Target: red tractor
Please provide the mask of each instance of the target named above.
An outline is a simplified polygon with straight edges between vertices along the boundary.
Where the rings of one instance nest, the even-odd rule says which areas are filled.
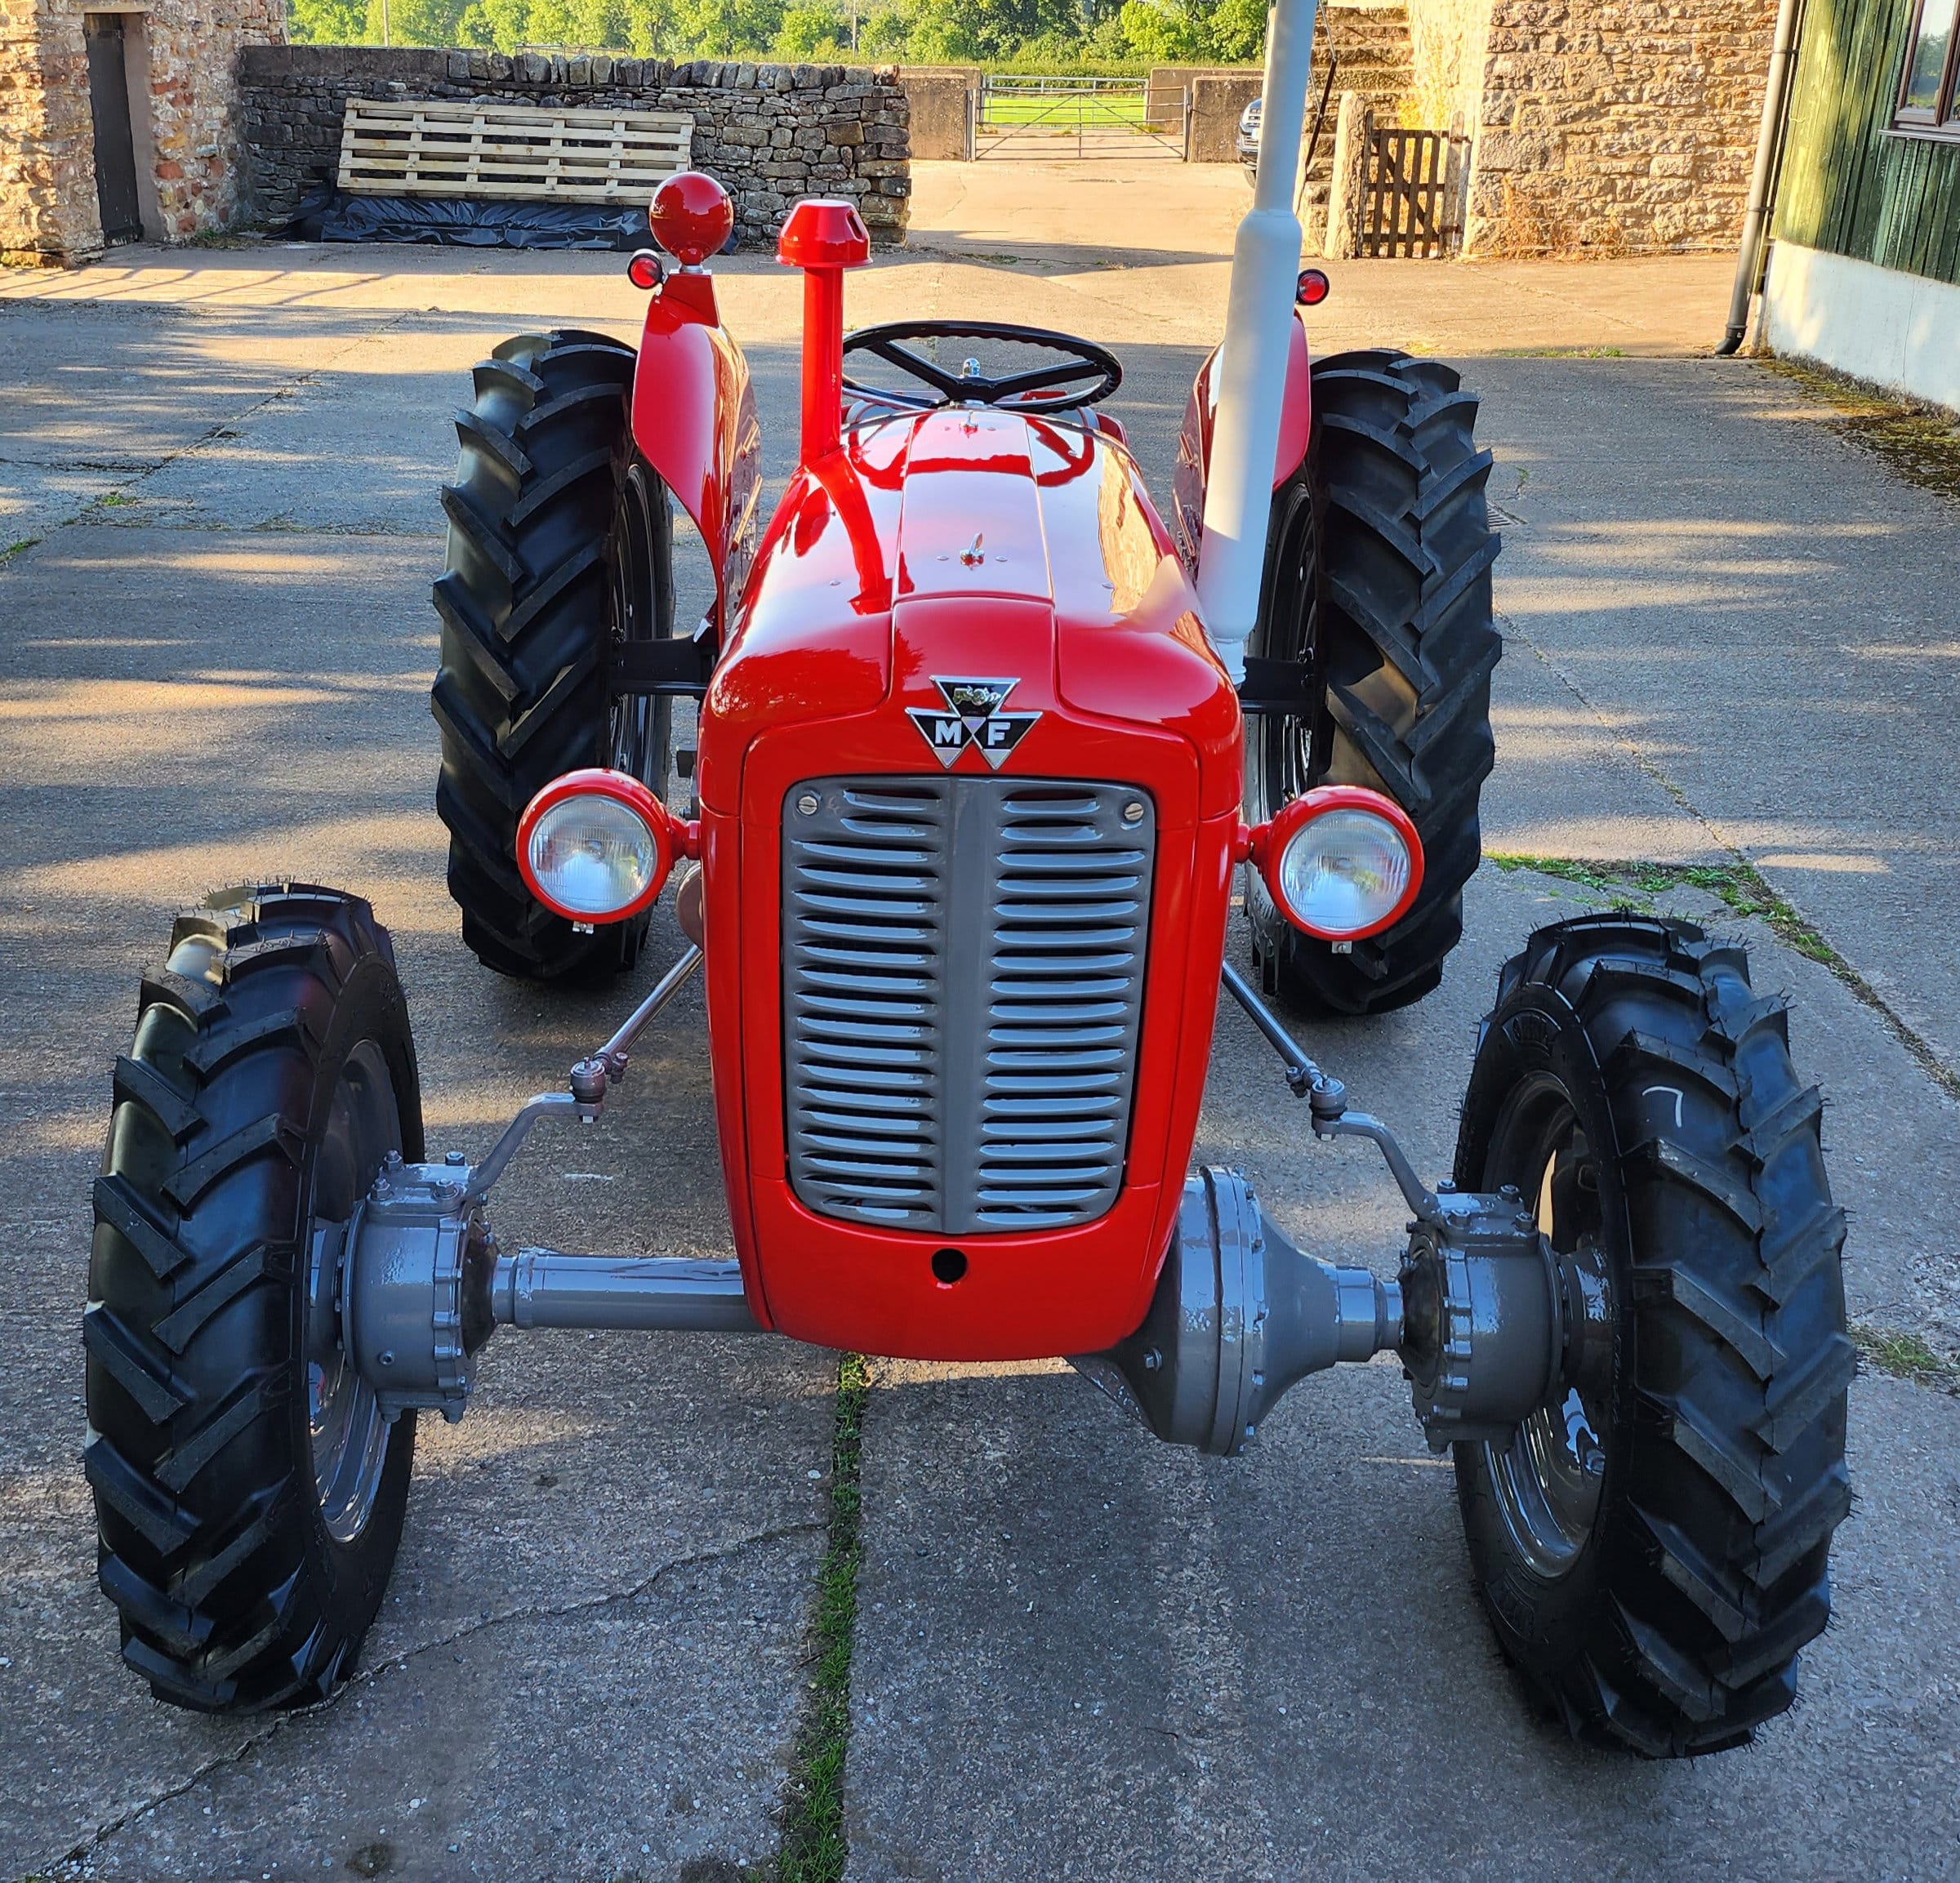
[[[1451,1178],[1425,1186],[1383,1124],[1351,1107],[1265,1002],[1357,1015],[1414,1000],[1437,983],[1479,852],[1477,792],[1491,763],[1492,535],[1470,397],[1446,366],[1383,351],[1308,361],[1290,207],[1313,7],[1276,9],[1258,185],[1237,246],[1225,340],[1193,391],[1167,525],[1102,400],[1121,374],[1102,346],[1037,329],[915,320],[844,336],[843,278],[869,246],[849,203],[800,202],[780,239],[807,292],[800,465],[758,542],[758,426],[746,371],[704,265],[730,229],[726,197],[697,174],[663,185],[633,278],[652,294],[640,347],[576,331],[512,340],[479,368],[446,504],[438,790],[465,942],[500,974],[586,981],[631,968],[669,878],[689,946],[611,1039],[520,1111],[480,1163],[425,1148],[414,1048],[389,938],[361,899],[301,884],[234,890],[179,919],[115,1079],[86,1313],[89,1474],[126,1661],[166,1700],[216,1712],[314,1700],[348,1671],[382,1596],[404,1520],[416,1412],[465,1417],[480,1348],[498,1327],[755,1331],[884,1355],[973,1360],[1067,1355],[1164,1440],[1231,1455],[1304,1374],[1394,1351],[1431,1445],[1452,1448],[1473,1575],[1504,1651],[1571,1731],[1664,1756],[1731,1747],[1792,1702],[1798,1650],[1826,1625],[1830,1535],[1847,1510],[1842,1228],[1820,1158],[1818,1095],[1793,1075],[1780,1004],[1752,992],[1743,951],[1680,923],[1604,915],[1539,930],[1504,969],[1478,1044]],[[487,1204],[519,1142],[545,1114],[596,1119],[642,1031],[701,966],[734,1255],[689,1261],[500,1246]],[[1311,1133],[1373,1139],[1412,1218],[1394,1281],[1297,1250],[1236,1173],[1189,1170],[1221,980],[1273,1047]],[[718,592],[697,630],[675,632],[670,505],[699,527]],[[673,700],[700,701],[693,806],[669,809]],[[1246,864],[1254,977],[1226,961],[1232,888]]]

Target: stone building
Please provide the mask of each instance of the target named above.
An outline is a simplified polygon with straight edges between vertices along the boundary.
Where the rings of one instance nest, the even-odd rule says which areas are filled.
[[[87,260],[118,239],[180,239],[225,227],[238,211],[240,171],[234,70],[240,47],[284,40],[284,0],[0,0],[0,256],[73,263]]]
[[[1740,237],[1768,76],[1777,0],[1407,0],[1414,70],[1405,122],[1462,133],[1471,141],[1463,250],[1468,254],[1615,253],[1732,247]]]

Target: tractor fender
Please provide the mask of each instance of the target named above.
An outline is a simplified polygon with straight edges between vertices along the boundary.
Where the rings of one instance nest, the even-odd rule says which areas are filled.
[[[711,277],[684,269],[670,274],[648,305],[631,396],[631,426],[635,444],[698,529],[717,582],[713,620],[717,637],[741,594],[754,557],[760,491],[760,430],[749,371],[742,351],[720,322]]]
[[[1178,445],[1173,483],[1172,529],[1180,559],[1195,580],[1202,535],[1202,523],[1217,400],[1215,372],[1218,354],[1215,348],[1200,369],[1192,388]],[[1296,313],[1291,332],[1272,485],[1276,490],[1298,471],[1306,457],[1311,429],[1311,369],[1304,327]]]

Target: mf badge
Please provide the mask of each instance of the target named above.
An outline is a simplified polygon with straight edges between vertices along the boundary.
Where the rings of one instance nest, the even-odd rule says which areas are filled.
[[[1040,711],[1005,712],[1000,710],[1019,682],[1018,679],[933,678],[933,682],[946,703],[943,712],[927,708],[907,708],[909,714],[942,765],[950,768],[967,748],[976,749],[996,771],[1041,714]]]

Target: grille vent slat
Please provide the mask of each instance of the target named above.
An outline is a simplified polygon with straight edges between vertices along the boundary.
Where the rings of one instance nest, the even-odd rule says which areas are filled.
[[[979,1223],[998,1231],[1059,1226],[1102,1212],[1115,1200],[1127,1133],[1141,991],[1141,943],[1147,915],[1149,852],[1138,843],[1154,825],[1124,826],[1120,807],[1138,795],[1111,787],[1085,791],[1043,785],[1013,786],[1004,795],[987,986],[988,1029],[976,1183]],[[1062,1100],[1066,1108],[1034,1121],[1026,1111],[1031,1097]]]
[[[1121,1188],[1140,1020],[1155,835],[1154,807],[1128,786],[950,777],[811,781],[786,795],[783,821],[786,1102],[791,1184],[805,1205],[827,1216],[951,1235],[1068,1227],[1106,1213]],[[1137,822],[1122,821],[1129,804],[1143,807]]]

